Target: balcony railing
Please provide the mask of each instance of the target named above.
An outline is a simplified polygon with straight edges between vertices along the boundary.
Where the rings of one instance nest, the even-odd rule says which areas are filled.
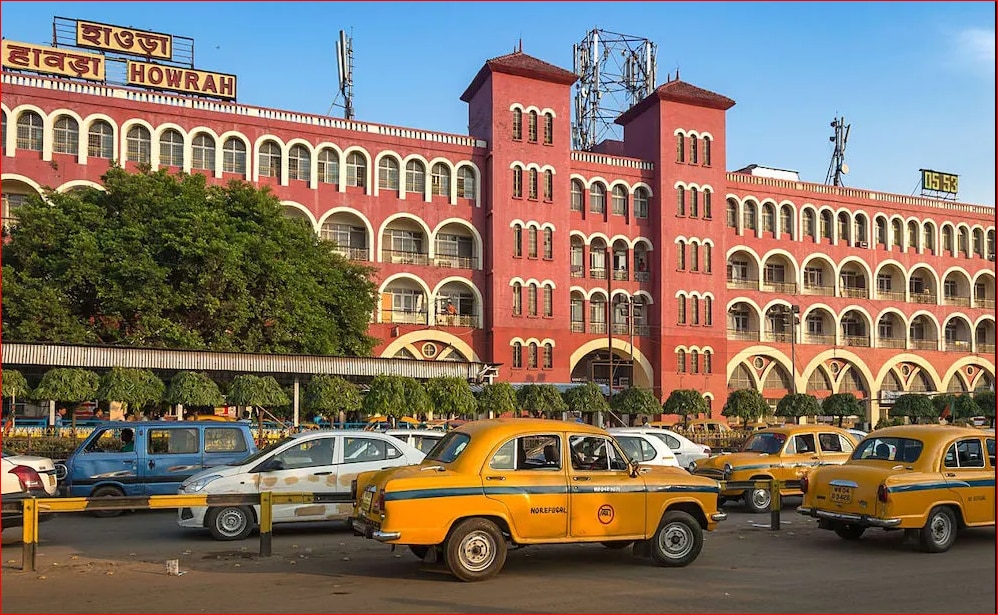
[[[843,345],[847,346],[864,347],[869,347],[870,345],[869,336],[843,336]]]
[[[936,296],[927,290],[922,292],[910,292],[910,302],[922,304],[937,304]]]
[[[629,335],[630,329],[626,323],[614,323],[612,326],[612,333],[616,335]]]
[[[905,296],[903,292],[887,291],[881,290],[877,290],[876,298],[882,300],[899,301],[903,302],[905,300]]]
[[[727,284],[728,288],[755,289],[758,287],[758,278],[727,278]]]
[[[842,286],[840,290],[840,296],[854,298],[868,298],[868,290],[863,287]]]
[[[605,268],[601,268],[592,267],[590,270],[590,278],[595,279],[607,279],[607,271]]]
[[[585,272],[584,267],[575,265],[571,266],[571,278],[585,278]]]
[[[585,323],[581,321],[571,321],[571,331],[574,333],[585,333]]]
[[[788,294],[796,294],[797,288],[796,283],[780,282],[775,282],[763,281],[763,290],[769,292],[776,292]]]
[[[382,312],[382,322],[402,324],[427,324],[427,311],[422,311],[387,310]]]
[[[907,341],[903,338],[895,337],[881,337],[878,341],[878,347],[881,348],[904,349]]]
[[[477,269],[477,257],[468,257],[445,255],[438,255],[434,257],[434,264],[439,267],[469,269]]]
[[[764,341],[768,341],[780,343],[790,343],[793,338],[791,331],[767,331],[764,335]]]
[[[424,253],[403,251],[383,250],[383,258],[386,262],[394,264],[429,265],[429,259],[428,254]]]
[[[933,339],[914,338],[910,340],[910,348],[918,350],[938,350],[938,340]]]
[[[979,298],[975,300],[976,307],[980,308],[995,309],[996,303],[994,299]]]
[[[945,351],[962,352],[971,352],[971,345],[969,341],[961,340],[956,340],[954,341],[947,341],[945,344]]]
[[[646,271],[637,271],[634,275],[635,281],[640,282],[650,282],[650,272]],[[994,304],[992,300],[992,308]]]
[[[835,296],[834,287],[830,286],[804,284],[803,289],[803,294],[808,295]]]
[[[333,252],[337,253],[350,260],[365,261],[369,260],[369,251],[367,247],[337,246],[333,248]]]
[[[979,342],[977,345],[977,349],[976,352],[982,354],[987,354],[994,355],[996,351],[996,347],[995,343],[983,343]]]
[[[591,322],[589,326],[589,332],[592,334],[606,334],[607,330],[606,323],[604,322]]]
[[[444,314],[436,316],[436,324],[440,326],[465,327],[475,328],[478,327],[478,319],[477,315]]]
[[[944,304],[948,305],[970,307],[971,303],[969,297],[944,296]]]
[[[739,329],[729,328],[727,331],[727,335],[728,339],[738,340],[759,341],[759,330],[747,329]]]
[[[623,270],[615,269],[613,272],[613,279],[616,281],[628,281],[629,278],[627,270]]]
[[[834,345],[835,341],[834,336],[822,334],[811,334],[809,333],[804,335],[802,340],[804,344],[827,345]]]
[[[651,333],[651,329],[649,325],[634,325],[634,335],[641,337],[648,337]]]

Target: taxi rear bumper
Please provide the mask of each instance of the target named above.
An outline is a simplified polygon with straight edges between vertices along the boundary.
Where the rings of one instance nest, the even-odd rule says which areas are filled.
[[[807,516],[822,519],[853,524],[868,527],[894,528],[900,525],[902,520],[899,518],[889,518],[883,519],[866,515],[839,512],[801,506],[797,508],[797,513]]]
[[[385,542],[398,541],[401,537],[401,532],[383,532],[378,525],[365,519],[359,518],[351,518],[350,522],[355,534],[367,538]]]

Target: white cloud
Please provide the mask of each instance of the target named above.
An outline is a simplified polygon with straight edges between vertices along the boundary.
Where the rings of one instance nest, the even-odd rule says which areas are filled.
[[[959,54],[963,60],[978,66],[990,67],[993,74],[995,63],[995,29],[969,28],[958,33],[956,41]]]

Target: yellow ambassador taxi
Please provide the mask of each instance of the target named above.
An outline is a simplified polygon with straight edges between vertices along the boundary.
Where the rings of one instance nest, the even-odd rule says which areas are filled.
[[[912,425],[885,428],[873,432],[860,442],[850,459],[840,467],[817,469],[806,479],[804,500],[797,512],[819,519],[819,528],[833,530],[843,539],[852,540],[860,538],[867,528],[904,529],[908,536],[917,536],[924,551],[941,553],[951,547],[960,528],[995,526],[995,435],[975,429],[935,425]]]
[[[739,482],[776,479],[783,483],[780,496],[801,496],[800,479],[817,465],[843,464],[853,452],[856,442],[852,435],[842,429],[826,425],[799,425],[791,424],[756,431],[748,438],[740,452],[719,455],[696,461],[695,474],[726,481]],[[749,510],[757,513],[769,511],[772,498],[770,488],[728,489],[721,492],[721,501],[742,499]]]
[[[538,419],[496,419],[470,422],[444,436],[420,465],[359,474],[353,489],[355,506],[351,521],[356,534],[394,545],[408,545],[413,553],[428,563],[442,559],[454,575],[464,581],[484,580],[498,573],[505,563],[507,547],[551,543],[601,543],[610,548],[625,548],[633,543],[635,554],[650,555],[661,566],[685,566],[696,559],[702,547],[704,530],[713,530],[727,516],[717,508],[718,486],[715,480],[692,476],[682,468],[641,466],[628,459],[607,431],[581,423]]]

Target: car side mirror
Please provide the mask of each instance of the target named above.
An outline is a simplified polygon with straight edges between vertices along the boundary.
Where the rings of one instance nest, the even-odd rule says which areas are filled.
[[[267,472],[284,470],[286,468],[282,460],[276,459],[271,459],[261,465],[258,471],[263,472]]]
[[[638,462],[632,459],[628,464],[629,475],[631,478],[635,478],[638,476],[639,464]]]

